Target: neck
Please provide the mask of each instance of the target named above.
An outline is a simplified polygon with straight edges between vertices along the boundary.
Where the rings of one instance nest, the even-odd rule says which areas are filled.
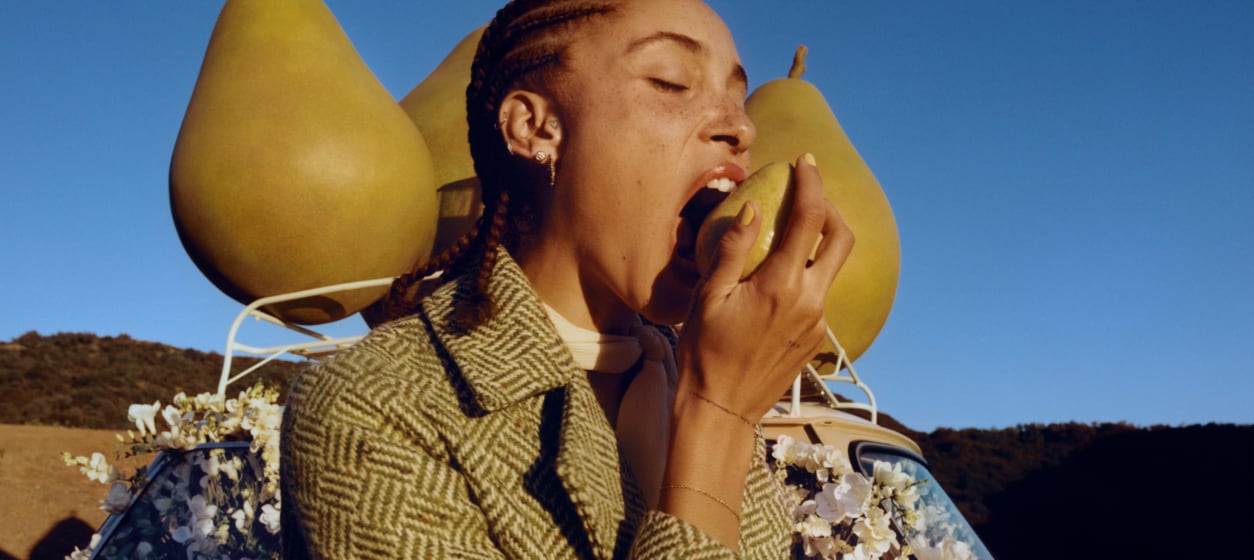
[[[554,243],[525,243],[519,249],[515,258],[540,298],[569,321],[579,327],[607,334],[629,335],[639,316],[607,288],[604,283],[598,280],[594,272],[585,269],[573,247],[560,246]]]

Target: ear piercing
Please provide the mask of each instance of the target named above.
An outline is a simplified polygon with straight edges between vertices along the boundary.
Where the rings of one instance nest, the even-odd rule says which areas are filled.
[[[550,156],[547,152],[541,151],[537,151],[533,157],[537,163],[548,166],[550,182],[550,188],[555,187],[555,158]]]

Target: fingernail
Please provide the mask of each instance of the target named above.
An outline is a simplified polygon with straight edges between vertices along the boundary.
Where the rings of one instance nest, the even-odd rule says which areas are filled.
[[[743,205],[738,217],[738,222],[743,226],[749,225],[753,220],[755,216],[755,212],[752,206],[747,202]]]
[[[813,154],[807,152],[801,157],[805,162],[813,166],[817,166],[816,160]]]

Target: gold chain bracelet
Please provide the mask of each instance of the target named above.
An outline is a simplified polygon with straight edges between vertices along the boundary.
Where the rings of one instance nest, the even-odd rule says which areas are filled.
[[[723,507],[736,518],[738,523],[741,519],[740,514],[728,503],[716,495],[700,488],[684,485],[663,485],[660,489],[664,491],[675,489],[686,490],[694,492],[713,500]]]
[[[735,417],[751,428],[755,428],[755,424],[743,416],[716,402],[694,391],[690,391],[691,395],[717,408],[727,414]]]

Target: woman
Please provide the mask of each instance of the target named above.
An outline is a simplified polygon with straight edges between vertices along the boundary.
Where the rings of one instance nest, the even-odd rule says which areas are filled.
[[[743,107],[747,85],[730,33],[716,15],[698,0],[520,1],[507,5],[483,34],[466,97],[472,154],[483,188],[484,214],[475,233],[393,287],[396,302],[426,273],[445,268],[441,287],[354,347],[302,375],[291,392],[284,429],[284,519],[287,555],[323,557],[657,558],[778,557],[786,554],[790,528],[779,487],[768,474],[755,425],[822,342],[822,297],[852,247],[852,235],[826,200],[812,157],[798,159],[796,201],[780,249],[743,283],[738,278],[750,244],[762,226],[756,206],[747,204],[718,247],[714,268],[699,275],[692,258],[696,227],[716,197],[708,187],[743,180],[755,131]],[[666,326],[683,323],[679,335]]]

